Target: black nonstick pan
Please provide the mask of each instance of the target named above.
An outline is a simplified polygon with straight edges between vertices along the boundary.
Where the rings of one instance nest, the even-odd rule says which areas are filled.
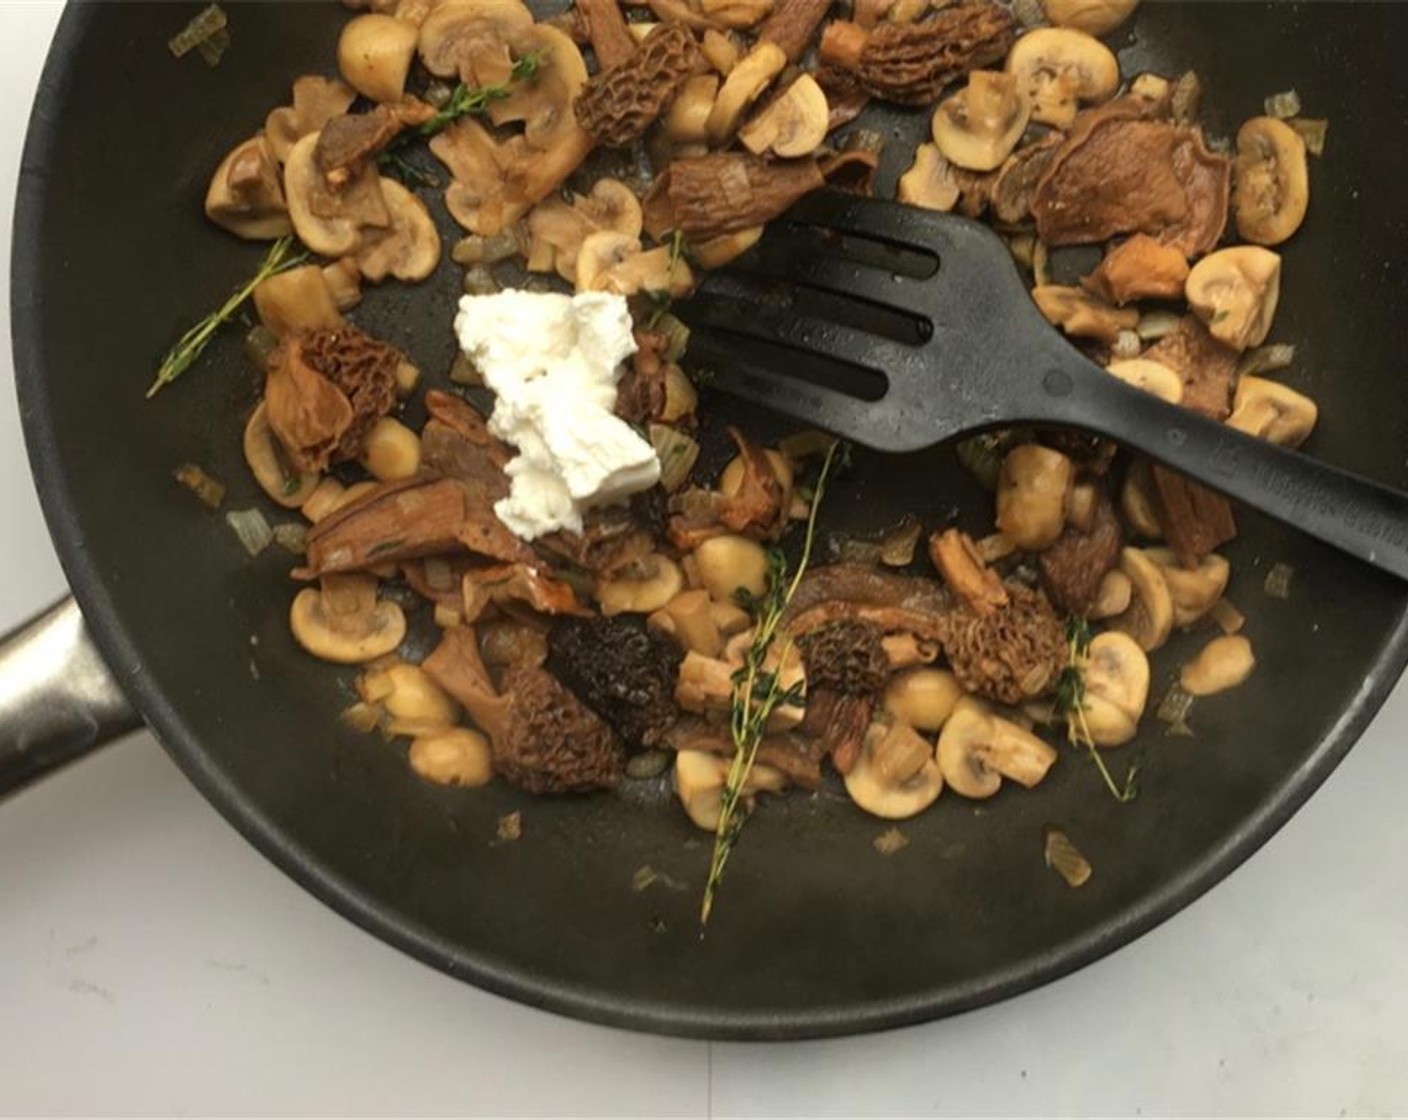
[[[15,354],[26,437],[45,510],[76,600],[0,649],[0,787],[14,787],[144,719],[208,799],[269,858],[347,918],[448,974],[534,1005],[606,1023],[669,1033],[745,1039],[828,1035],[896,1026],[995,1001],[1053,979],[1123,945],[1205,891],[1266,841],[1344,756],[1408,661],[1408,589],[1285,528],[1243,512],[1229,595],[1244,611],[1260,664],[1244,689],[1197,704],[1193,738],[1164,736],[1155,721],[1118,760],[1144,755],[1141,796],[1116,805],[1084,758],[1068,751],[1041,789],[973,805],[952,797],[903,827],[909,847],[886,858],[872,844],[883,828],[837,793],[768,802],[747,827],[706,936],[696,920],[709,846],[662,787],[572,799],[535,799],[500,785],[464,792],[427,786],[408,772],[401,748],[339,725],[351,678],[301,654],[287,633],[290,558],[272,549],[251,562],[226,525],[171,480],[176,465],[193,460],[230,486],[227,509],[257,501],[239,453],[239,426],[259,391],[232,329],[183,380],[150,403],[142,396],[164,347],[252,270],[260,253],[205,223],[199,203],[218,157],[255,130],[298,73],[329,71],[343,10],[334,3],[228,4],[232,45],[218,69],[172,59],[164,45],[200,4],[72,4],[63,17],[37,98],[19,187],[13,264]],[[1391,485],[1408,486],[1408,274],[1408,123],[1408,5],[1146,3],[1115,40],[1125,72],[1198,70],[1206,83],[1209,131],[1226,135],[1270,93],[1295,87],[1310,114],[1330,119],[1326,156],[1313,164],[1311,215],[1284,253],[1283,299],[1273,339],[1297,345],[1291,381],[1321,405],[1312,453]],[[944,449],[896,459],[862,455],[827,500],[825,531],[882,529],[905,511],[981,525],[990,501]],[[354,317],[433,373],[449,369],[458,275],[447,264],[415,295],[394,286],[371,293]],[[1096,868],[1088,885],[1074,891],[1042,863],[1045,826],[1064,828]],[[907,161],[926,118],[894,114],[878,125],[888,136],[884,192]],[[1204,635],[1178,637],[1155,662],[1155,696]],[[1295,570],[1289,600],[1267,597],[1262,581],[1275,562]],[[498,842],[499,817],[521,810],[522,838]],[[664,875],[643,890],[635,874],[647,865]]]

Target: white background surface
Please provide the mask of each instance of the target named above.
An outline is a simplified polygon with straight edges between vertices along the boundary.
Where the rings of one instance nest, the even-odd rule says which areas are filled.
[[[999,1114],[1382,1114],[1408,1112],[1408,896],[1403,805],[1408,793],[1408,687],[1401,686],[1368,734],[1313,802],[1251,862],[1198,903],[1134,945],[1068,979],[1013,1002],[926,1027],[855,1040],[787,1045],[717,1045],[643,1037],[584,1025],[518,1007],[446,979],[364,935],[301,892],[243,843],[184,781],[150,736],[141,734],[0,806],[0,1113],[462,1113],[634,1115],[920,1113]],[[64,584],[40,516],[21,445],[7,345],[0,375],[0,630],[58,597]],[[0,211],[9,215],[26,111],[58,9],[50,3],[0,2]],[[0,259],[9,260],[7,220]]]

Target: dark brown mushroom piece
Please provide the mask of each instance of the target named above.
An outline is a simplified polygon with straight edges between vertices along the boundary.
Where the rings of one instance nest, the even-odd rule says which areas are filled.
[[[633,424],[643,424],[660,418],[666,402],[666,367],[665,352],[669,343],[669,338],[660,332],[635,331],[635,339],[637,348],[627,368],[618,382],[615,412],[621,419]]]
[[[826,183],[814,158],[772,162],[752,155],[730,152],[674,161],[669,167],[665,191],[676,228],[692,240],[702,240],[764,224],[780,215],[803,196],[822,188]]]
[[[586,36],[596,56],[598,66],[603,71],[611,70],[626,61],[636,50],[637,42],[631,32],[617,0],[576,0],[575,9],[585,23]]]
[[[796,641],[806,672],[807,711],[797,734],[818,738],[826,754],[830,756],[838,772],[847,774],[858,759],[879,695],[891,670],[883,643],[884,632],[872,622],[844,619],[811,629]]]
[[[1182,377],[1184,387],[1180,405],[1218,420],[1226,419],[1230,413],[1237,377],[1238,356],[1236,352],[1218,342],[1195,316],[1189,315],[1180,319],[1176,327],[1142,354],[1143,358],[1161,363]]]
[[[556,620],[550,632],[548,668],[593,710],[609,722],[629,743],[647,748],[657,745],[681,715],[675,700],[675,682],[683,652],[665,635],[644,625],[641,619],[619,615],[611,617],[566,617]]]
[[[1061,133],[1052,133],[1015,151],[998,170],[992,181],[989,196],[993,214],[1001,222],[1014,225],[1024,222],[1031,216],[1032,199],[1038,182],[1048,166],[1062,140]]]
[[[761,26],[758,34],[760,40],[770,42],[781,48],[789,61],[796,62],[803,56],[830,7],[831,0],[778,0],[771,13]]]
[[[653,29],[625,60],[589,79],[575,101],[574,108],[578,122],[599,143],[612,148],[625,147],[641,137],[660,116],[686,79],[703,60],[692,32],[678,24],[664,23]]]
[[[831,65],[822,65],[812,74],[826,97],[828,108],[828,133],[854,120],[864,111],[870,100],[870,96],[859,79],[853,72]]]
[[[295,79],[292,88],[292,104],[272,110],[265,120],[265,132],[273,155],[281,163],[286,162],[294,145],[305,136],[318,132],[333,118],[346,113],[356,98],[356,92],[344,82],[320,76],[310,75]]]
[[[511,486],[504,469],[514,453],[512,449],[490,433],[485,419],[468,401],[441,390],[431,390],[426,395],[425,402],[429,417],[421,433],[422,462],[426,467],[460,482],[482,493],[487,500],[496,501],[508,495]]]
[[[948,631],[948,620],[955,611],[954,598],[948,590],[932,578],[908,576],[860,564],[834,564],[810,569],[803,577],[782,619],[782,627],[797,639],[818,626],[845,620],[873,623],[885,634],[908,633],[922,640],[942,643]]]
[[[778,770],[794,783],[805,789],[814,790],[820,786],[822,778],[820,762],[824,755],[820,741],[792,732],[767,735],[759,744],[756,762]],[[731,759],[736,749],[727,726],[710,722],[700,717],[686,713],[665,733],[660,746],[673,751],[700,751]]]
[[[1138,98],[1125,98],[1081,114],[1039,181],[1031,204],[1040,239],[1051,246],[1101,242],[1121,234],[1143,232],[1193,258],[1210,250],[1219,241],[1227,221],[1230,192],[1230,160],[1207,149],[1200,128],[1149,118],[1150,104]]]
[[[836,21],[826,27],[820,46],[820,60],[854,72],[871,96],[905,105],[932,105],[944,88],[968,72],[994,64],[1004,57],[1016,38],[1016,21],[1005,7],[981,0],[947,7],[931,17],[911,23],[884,23],[869,31],[855,23]]]
[[[1083,617],[1087,616],[1096,600],[1101,583],[1106,573],[1118,564],[1123,541],[1122,527],[1108,494],[1101,488],[1096,491],[1096,500],[1089,528],[1084,530],[1068,522],[1058,540],[1040,554],[1039,563],[1043,587],[1054,605],[1068,614]]]
[[[1016,583],[1008,583],[1009,604],[985,616],[964,608],[956,611],[948,621],[943,647],[956,677],[966,690],[1002,703],[1020,704],[1047,694],[1054,688],[1067,656],[1064,625],[1044,593]]]
[[[1156,494],[1157,516],[1168,544],[1184,567],[1196,567],[1202,558],[1237,536],[1237,530],[1230,503],[1219,494],[1161,466],[1153,465],[1152,477]]]

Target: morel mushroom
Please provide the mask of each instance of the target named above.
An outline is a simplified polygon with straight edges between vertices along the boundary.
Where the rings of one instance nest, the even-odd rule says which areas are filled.
[[[551,630],[549,668],[588,706],[618,730],[628,742],[647,747],[658,744],[680,714],[674,699],[675,679],[683,655],[672,640],[624,616],[608,618],[565,617],[557,620]]]
[[[653,29],[625,61],[592,77],[578,95],[574,107],[578,122],[601,144],[614,148],[625,147],[640,137],[660,115],[701,59],[694,36],[679,24],[662,24]]]
[[[984,616],[965,609],[953,613],[943,645],[955,674],[965,689],[1003,703],[1020,704],[1048,693],[1054,686],[1066,657],[1064,625],[1044,594],[1016,583],[1008,585],[1009,604]]]

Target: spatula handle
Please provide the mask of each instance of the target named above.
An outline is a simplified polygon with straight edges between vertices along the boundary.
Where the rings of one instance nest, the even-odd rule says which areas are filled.
[[[1073,352],[1069,358],[1054,363],[1041,377],[1047,415],[1031,419],[1068,424],[1106,436],[1144,453],[1184,475],[1262,511],[1400,578],[1408,579],[1408,494],[1245,434],[1128,385]]]

